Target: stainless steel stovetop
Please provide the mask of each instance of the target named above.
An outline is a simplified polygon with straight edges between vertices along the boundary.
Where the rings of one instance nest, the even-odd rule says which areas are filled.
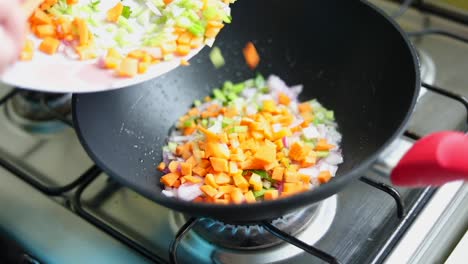
[[[82,149],[72,128],[63,122],[61,113],[66,112],[62,105],[70,97],[50,96],[37,98],[19,92],[0,106],[0,207],[3,211],[0,215],[0,235],[11,238],[19,243],[31,258],[43,263],[137,263],[168,262],[170,243],[186,220],[184,216],[153,203],[129,189],[115,183],[97,168]],[[448,184],[438,189],[411,189],[395,188],[400,195],[405,215],[399,218],[396,200],[388,193],[371,186],[389,189],[388,173],[417,136],[444,129],[464,129],[466,110],[454,100],[423,89],[406,135],[395,142],[365,175],[363,180],[355,182],[343,191],[320,204],[311,222],[297,237],[334,257],[343,263],[441,263],[447,258],[468,228],[468,208],[462,205],[468,203],[468,186],[460,182]],[[421,59],[422,81],[468,97],[468,44],[440,36],[425,35],[412,38]],[[287,243],[270,248],[251,251],[227,250],[210,243],[191,231],[182,242],[178,251],[179,263],[323,263],[318,259]],[[412,8],[397,20],[406,31],[417,31],[429,28],[442,28],[468,39],[468,26],[427,14]],[[375,0],[371,1],[390,14],[396,12],[400,4],[389,1]],[[219,225],[213,227],[213,232],[237,232],[239,227]],[[0,87],[0,98],[10,92],[10,87]],[[255,227],[248,227],[256,232],[263,232]],[[51,109],[44,110],[44,101]]]

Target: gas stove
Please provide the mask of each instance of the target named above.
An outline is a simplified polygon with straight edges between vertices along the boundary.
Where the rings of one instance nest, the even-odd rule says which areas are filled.
[[[421,75],[424,85],[407,131],[386,150],[377,161],[360,179],[337,194],[323,201],[269,222],[257,223],[225,223],[205,218],[193,218],[160,206],[112,180],[91,161],[82,148],[73,129],[73,123],[70,119],[70,94],[45,94],[29,92],[4,86],[0,87],[0,205],[3,211],[0,215],[0,237],[17,245],[19,249],[3,248],[18,253],[12,257],[22,263],[169,263],[176,258],[179,263],[440,263],[448,259],[447,263],[456,263],[462,243],[462,238],[468,227],[468,186],[461,182],[454,182],[438,188],[409,189],[393,187],[389,181],[389,173],[413,142],[428,133],[446,129],[466,131],[467,115],[462,96],[468,96],[468,76],[464,73],[468,63],[468,24],[458,14],[465,12],[463,7],[439,6],[433,1],[418,1],[417,5],[401,10],[401,2],[374,0],[372,2],[389,14],[397,15],[397,21],[410,35],[420,57]]]

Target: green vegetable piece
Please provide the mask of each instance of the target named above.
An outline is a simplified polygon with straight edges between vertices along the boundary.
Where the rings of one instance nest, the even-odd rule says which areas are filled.
[[[241,93],[245,88],[247,86],[243,83],[239,83],[234,85],[233,84],[232,90],[231,88],[232,92],[233,92],[237,94]]]
[[[188,31],[194,35],[199,37],[204,35],[205,32],[205,28],[200,22],[196,21],[198,22],[193,22],[191,26],[187,28]]]
[[[183,126],[187,128],[189,127],[193,127],[195,125],[193,120],[190,119],[185,121],[184,122]]]
[[[215,7],[211,6],[208,6],[203,12],[203,17],[207,20],[212,20],[219,16],[219,12]]]
[[[168,145],[168,147],[171,152],[175,152],[177,147],[177,143],[171,142],[169,142]]]
[[[126,19],[130,18],[132,11],[130,7],[128,6],[124,6],[122,12],[122,14],[121,15],[126,18],[128,18]]]
[[[215,68],[219,68],[225,65],[225,61],[220,49],[218,47],[214,47],[211,51],[209,55],[211,61],[215,67]]]
[[[229,118],[224,117],[226,118],[223,118],[222,123],[222,127],[224,128],[234,123],[234,120]]]
[[[327,157],[330,153],[329,151],[317,151],[316,154],[317,158],[323,158]]]
[[[265,80],[263,76],[259,73],[259,75],[258,73],[255,79],[255,86],[260,89],[265,87]]]
[[[326,111],[325,114],[325,118],[330,121],[334,121],[335,119],[334,115],[334,111]]]
[[[225,81],[227,82],[224,82],[223,86],[223,90],[227,92],[228,92],[232,91],[233,85],[234,84],[230,81]]]
[[[227,99],[220,89],[214,89],[213,92],[214,97],[219,100],[223,102],[227,100]]]
[[[206,119],[202,119],[201,123],[203,127],[207,127],[208,125],[208,120]]]
[[[99,12],[99,11],[98,7],[101,1],[97,0],[99,1],[92,1],[89,5],[90,8],[95,12]]]
[[[197,107],[201,105],[203,103],[199,100],[195,100],[194,102],[194,106]]]
[[[257,191],[253,191],[254,197],[257,198],[264,196],[266,190],[264,189]]]
[[[234,128],[233,126],[232,132],[237,133],[246,133],[248,131],[248,127],[246,126],[235,126]]]

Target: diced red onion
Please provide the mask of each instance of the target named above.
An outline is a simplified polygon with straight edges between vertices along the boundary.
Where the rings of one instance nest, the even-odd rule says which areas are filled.
[[[303,128],[303,133],[305,137],[305,138],[310,139],[316,138],[320,137],[320,135],[316,127],[312,125],[310,126],[309,126],[304,129]]]
[[[201,195],[202,195],[202,191],[200,189],[201,184],[190,184],[187,183],[180,185],[178,189],[177,190],[177,197],[181,199],[186,201],[190,201]]]
[[[289,143],[287,137],[286,136],[282,138],[282,141],[283,145],[287,148],[289,148]]]
[[[165,196],[170,197],[175,197],[176,195],[176,193],[174,189],[170,188],[165,188],[167,189],[162,191],[162,192]]]
[[[100,68],[105,68],[105,59],[102,55],[97,61],[97,66]]]
[[[343,159],[342,155],[336,152],[331,152],[328,157],[325,158],[325,162],[326,162],[331,165],[337,165],[343,163]]]
[[[303,168],[299,169],[298,173],[310,176],[311,178],[315,178],[319,175],[320,171],[317,167],[313,166],[315,167]]]

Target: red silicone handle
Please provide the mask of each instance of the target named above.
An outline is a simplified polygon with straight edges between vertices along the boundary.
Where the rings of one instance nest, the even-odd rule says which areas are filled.
[[[443,131],[428,135],[415,143],[411,149],[406,153],[391,173],[391,182],[396,185],[413,187],[434,186],[438,186],[451,181],[460,180],[468,180],[468,135],[459,132]]]

